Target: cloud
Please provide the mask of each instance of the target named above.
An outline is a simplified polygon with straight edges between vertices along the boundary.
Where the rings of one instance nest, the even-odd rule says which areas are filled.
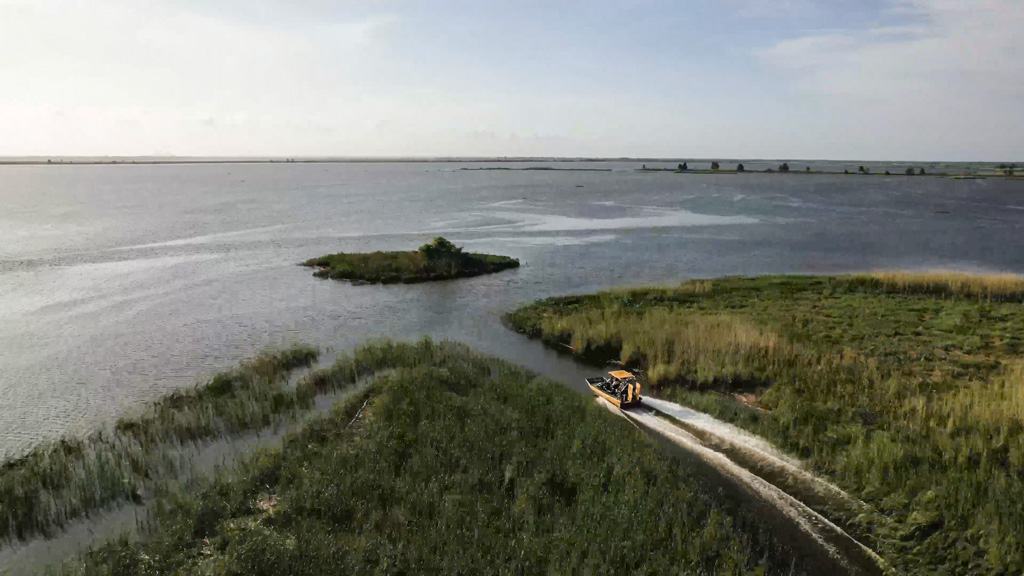
[[[110,0],[95,6],[90,3],[0,0],[0,52],[11,55],[0,72],[0,126],[20,137],[0,140],[0,154],[137,154],[166,149],[181,154],[246,154],[289,153],[303,142],[282,144],[286,135],[315,133],[307,129],[312,120],[330,124],[358,121],[355,103],[372,95],[381,71],[399,77],[401,63],[389,65],[378,57],[400,19],[388,12],[338,11],[325,18],[326,6],[308,17],[301,26],[281,25],[250,16],[236,17],[228,11],[199,10],[186,0],[162,0],[143,4],[127,0]],[[265,13],[275,15],[280,7],[273,1]]]
[[[784,40],[755,53],[759,61],[790,79],[796,94],[823,99],[834,113],[844,115],[849,121],[836,123],[847,127],[860,126],[852,133],[866,135],[877,134],[880,148],[907,141],[909,137],[934,143],[952,157],[999,158],[1020,150],[1024,141],[1024,80],[1024,3],[1014,0],[980,0],[968,3],[951,0],[914,0],[891,3],[883,14],[884,19],[898,23],[851,30],[814,33]],[[865,125],[878,125],[878,130],[864,130]],[[885,128],[898,125],[899,131]]]
[[[240,155],[639,155],[903,158],[1005,158],[1024,150],[1024,96],[1022,39],[1024,3],[1019,0],[724,0],[692,0],[683,11],[669,2],[473,3],[348,0],[148,0],[0,0],[0,52],[9,55],[0,70],[0,124],[11,137],[0,140],[0,154],[137,154],[160,150],[181,154]]]
[[[732,12],[739,16],[749,18],[790,17],[820,10],[820,6],[811,0],[725,0],[725,5],[730,8]]]

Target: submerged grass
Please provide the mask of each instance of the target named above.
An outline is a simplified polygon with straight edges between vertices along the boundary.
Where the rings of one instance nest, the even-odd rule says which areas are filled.
[[[417,344],[376,343],[357,350],[352,357],[309,380],[324,385],[352,371],[382,371],[365,394],[354,398],[286,440],[281,448],[257,453],[231,477],[219,477],[197,492],[179,495],[163,504],[156,531],[140,542],[118,541],[94,550],[65,571],[82,576],[128,574],[304,575],[385,573],[508,574],[574,573],[799,574],[802,568],[777,559],[771,537],[753,521],[720,504],[716,494],[702,489],[682,463],[667,457],[645,435],[586,398],[504,362],[480,356],[462,345],[424,341]]]
[[[727,278],[668,288],[637,289],[545,300],[513,312],[508,320],[516,329],[554,344],[570,343],[582,355],[606,360],[615,357],[647,370],[657,395],[677,399],[757,432],[807,460],[813,467],[874,506],[879,515],[842,519],[871,540],[893,565],[907,573],[1022,573],[1024,565],[1024,433],[1024,313],[1015,279],[1004,277],[968,277],[957,274],[879,274],[836,277]],[[746,407],[717,392],[758,387],[760,410]]]
[[[289,390],[284,386],[286,376],[293,369],[311,364],[317,357],[317,350],[304,346],[295,346],[281,351],[263,353],[233,370],[217,374],[207,383],[190,390],[175,392],[154,404],[139,416],[119,420],[114,427],[83,438],[70,438],[40,445],[25,455],[0,466],[0,540],[21,539],[40,534],[49,534],[71,520],[120,501],[141,499],[144,491],[151,482],[176,471],[179,464],[174,447],[266,426],[282,415],[311,403],[311,397],[303,389]]]

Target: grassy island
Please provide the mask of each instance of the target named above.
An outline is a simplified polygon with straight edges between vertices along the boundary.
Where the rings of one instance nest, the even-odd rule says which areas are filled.
[[[337,253],[307,260],[303,265],[318,268],[313,274],[318,277],[366,283],[412,283],[470,277],[502,271],[520,266],[519,260],[510,257],[466,252],[443,237],[439,237],[415,251],[400,251],[364,253]]]
[[[701,488],[684,464],[667,456],[645,435],[585,397],[504,362],[480,356],[462,345],[424,341],[417,344],[373,343],[310,375],[306,381],[326,387],[350,380],[353,372],[378,375],[366,390],[336,405],[331,413],[284,440],[282,448],[259,452],[233,473],[210,480],[198,489],[173,494],[162,503],[154,529],[139,540],[121,540],[99,547],[65,568],[66,573],[87,575],[134,574],[300,575],[343,574],[620,574],[798,574],[804,571],[772,552],[780,545],[754,523],[717,502],[715,493]]]
[[[830,277],[759,277],[691,281],[677,287],[624,290],[544,300],[515,311],[507,319],[518,330],[596,360],[617,359],[646,371],[652,393],[704,410],[771,439],[874,508],[875,513],[842,520],[903,573],[1007,574],[1024,572],[1024,380],[1024,278],[1010,275],[978,276],[944,272],[921,274],[894,272]]]

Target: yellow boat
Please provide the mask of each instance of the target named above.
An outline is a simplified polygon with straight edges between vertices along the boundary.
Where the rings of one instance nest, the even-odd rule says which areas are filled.
[[[610,371],[607,376],[586,378],[587,385],[596,396],[605,400],[617,407],[624,408],[639,405],[641,401],[641,385],[630,371],[623,370]]]

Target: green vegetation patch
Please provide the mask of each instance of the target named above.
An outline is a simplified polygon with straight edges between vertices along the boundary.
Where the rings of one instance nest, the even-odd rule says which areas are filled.
[[[619,359],[646,372],[653,395],[680,401],[761,434],[802,458],[839,485],[873,505],[878,514],[838,519],[869,542],[903,573],[1021,573],[1024,569],[1024,423],[1024,284],[1020,276],[980,276],[936,272],[924,274],[880,273],[835,277],[780,276],[693,281],[674,288],[644,288],[544,300],[510,313],[507,321],[519,331],[594,360]]]
[[[498,272],[520,266],[519,260],[510,257],[466,252],[443,237],[437,237],[430,243],[424,245],[415,251],[402,251],[363,253],[338,253],[308,260],[303,265],[318,268],[313,274],[318,277],[367,283],[412,283],[469,277]]]
[[[220,477],[198,491],[179,495],[164,504],[155,532],[141,542],[118,541],[93,551],[68,571],[78,574],[320,575],[325,574],[730,574],[801,573],[801,567],[773,563],[767,551],[774,545],[765,532],[715,503],[715,494],[704,491],[681,462],[667,456],[642,433],[583,396],[506,363],[475,354],[459,344],[422,342],[415,344],[376,343],[356,351],[353,358],[361,371],[372,366],[381,371],[367,392],[335,407],[332,413],[286,439],[282,448],[258,453],[230,477]],[[352,369],[351,359],[320,375],[328,380]]]

